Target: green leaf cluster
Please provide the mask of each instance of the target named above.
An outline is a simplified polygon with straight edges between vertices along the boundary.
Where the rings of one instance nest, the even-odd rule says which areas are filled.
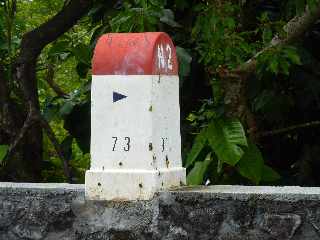
[[[2,162],[5,158],[7,154],[9,147],[8,145],[0,145],[0,166]]]
[[[137,0],[135,1],[124,1],[123,5],[123,9],[109,21],[110,26],[112,32],[147,32],[156,31],[159,25],[160,24],[164,24],[174,28],[181,27],[174,19],[174,14],[172,10],[164,8],[166,1],[160,0]]]
[[[240,33],[236,32],[239,27],[239,20],[237,17],[240,12],[239,6],[228,1],[224,1],[219,7],[213,4],[199,3],[194,7],[194,11],[197,12],[198,16],[191,32],[193,41],[196,42],[196,49],[200,55],[200,61],[214,70],[221,66],[225,66],[232,68],[241,63],[255,52],[255,45],[248,42],[248,38],[253,34],[245,31]]]
[[[259,184],[261,182],[265,182],[278,180],[281,177],[274,170],[265,164],[261,153],[257,146],[251,142],[248,142],[243,128],[240,122],[236,120],[227,120],[219,118],[211,121],[207,127],[203,128],[199,134],[195,138],[193,146],[186,159],[185,163],[185,167],[189,169],[189,173],[187,177],[188,184],[194,185],[203,184],[209,179],[217,181],[223,177],[224,171],[227,168],[231,168],[238,172],[243,177],[249,180],[255,184]]]
[[[292,46],[285,46],[283,47],[272,47],[270,48],[262,54],[260,54],[257,58],[257,73],[262,76],[264,72],[269,72],[276,75],[279,74],[283,74],[288,76],[290,72],[290,67],[293,65],[300,65],[302,64],[299,53],[298,52],[296,47]]]

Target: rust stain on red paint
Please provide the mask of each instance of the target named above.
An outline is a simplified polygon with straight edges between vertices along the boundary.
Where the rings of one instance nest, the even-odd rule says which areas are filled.
[[[178,75],[178,66],[177,62],[176,51],[171,39],[166,33],[158,32],[149,32],[147,33],[112,33],[103,35],[98,41],[94,53],[92,65],[93,75],[154,75],[158,74],[169,75]]]

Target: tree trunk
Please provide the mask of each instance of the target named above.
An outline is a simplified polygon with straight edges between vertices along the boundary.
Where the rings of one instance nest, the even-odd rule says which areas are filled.
[[[22,126],[23,122],[24,115],[22,111],[21,112],[18,105],[9,98],[10,93],[8,80],[5,76],[4,66],[0,65],[0,145],[8,145],[12,142],[19,131],[19,127]],[[15,180],[17,175],[17,169],[19,169],[19,159],[22,159],[22,153],[20,147],[19,150],[12,154],[10,164],[7,164],[7,161],[3,161],[0,170],[0,181]]]
[[[37,117],[31,115],[31,121],[29,121],[30,114],[40,114],[40,106],[38,96],[38,91],[36,75],[36,66],[38,57],[45,46],[54,41],[76,24],[76,23],[83,15],[87,13],[92,5],[93,0],[72,0],[64,6],[60,12],[45,23],[41,25],[37,28],[23,35],[20,51],[14,65],[14,78],[19,84],[23,94],[24,107],[25,111],[24,124],[20,124],[20,132],[15,134],[15,139],[10,142],[14,150],[8,161],[9,166],[14,162],[15,167],[21,169],[23,173],[19,173],[17,177],[9,180],[16,181],[39,181],[41,178],[41,171],[43,150],[42,145],[42,126],[40,121],[36,121]],[[18,164],[14,159],[14,155],[21,151],[22,156]]]

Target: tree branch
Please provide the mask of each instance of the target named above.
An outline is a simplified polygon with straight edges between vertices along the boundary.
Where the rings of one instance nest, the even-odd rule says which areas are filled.
[[[38,109],[39,107],[37,90],[36,71],[35,71],[37,59],[42,50],[46,45],[55,40],[75,25],[78,20],[86,13],[87,13],[92,5],[93,0],[72,0],[62,8],[63,9],[45,23],[41,25],[37,28],[23,35],[20,53],[16,61],[16,74],[18,82],[20,82],[24,95],[25,99],[32,102]]]
[[[317,8],[312,11],[307,7],[304,13],[300,16],[296,16],[287,23],[284,27],[285,36],[281,38],[277,34],[271,41],[269,45],[257,53],[250,59],[248,61],[241,65],[230,73],[237,74],[247,74],[252,73],[256,70],[257,58],[260,55],[274,47],[289,44],[297,40],[314,24],[316,20],[320,18],[320,3]]]
[[[269,45],[257,53],[250,59],[233,70],[229,71],[225,69],[220,69],[219,72],[225,94],[224,98],[225,106],[225,116],[233,118],[237,118],[246,123],[249,130],[250,136],[255,141],[257,137],[255,133],[257,130],[255,119],[247,104],[247,93],[246,95],[247,81],[248,77],[256,71],[257,63],[257,57],[274,47],[279,47],[294,42],[309,29],[320,16],[320,3],[316,10],[310,11],[307,7],[305,12],[301,16],[297,16],[290,20],[284,27],[285,35],[284,37],[276,36],[273,38]]]
[[[47,74],[46,78],[45,78],[48,84],[59,97],[65,97],[67,94],[61,89],[59,85],[54,82],[54,68],[53,64],[49,63],[47,66]]]
[[[33,58],[35,55],[39,55],[42,49],[48,44],[55,40],[75,25],[78,20],[85,14],[88,12],[93,3],[93,0],[72,0],[67,3],[59,12],[48,21],[37,28],[27,33],[23,36],[21,45],[21,49],[29,48],[29,51],[24,51],[20,56],[19,60],[25,60],[29,58]]]
[[[299,124],[287,127],[274,130],[267,131],[259,133],[257,134],[261,137],[266,137],[275,135],[288,132],[293,130],[307,128],[311,127],[318,126],[320,125],[320,121],[312,121],[307,123]]]

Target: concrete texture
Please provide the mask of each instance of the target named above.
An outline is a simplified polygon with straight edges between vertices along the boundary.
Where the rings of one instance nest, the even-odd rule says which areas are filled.
[[[320,188],[280,187],[253,187],[231,186],[191,187],[182,188],[166,192],[159,192],[151,201],[121,202],[108,202],[84,201],[84,185],[52,184],[24,184],[0,183],[0,240],[24,240],[28,239],[71,240],[81,239],[92,240],[134,240],[138,239],[147,240],[157,239],[170,240],[186,239],[209,240],[284,240],[288,239],[315,240],[320,239]]]

